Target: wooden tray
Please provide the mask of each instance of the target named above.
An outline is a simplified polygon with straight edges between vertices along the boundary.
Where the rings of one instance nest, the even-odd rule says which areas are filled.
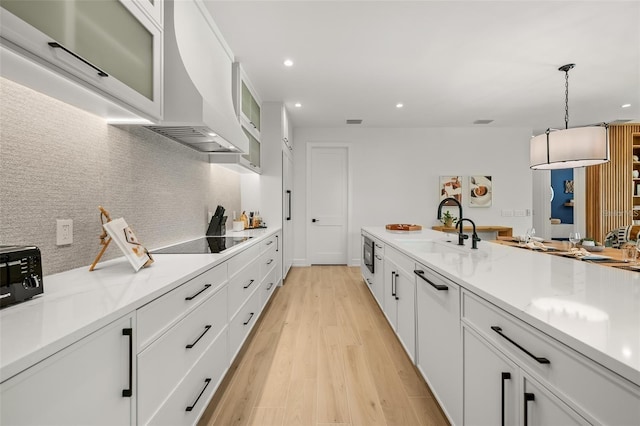
[[[422,230],[422,226],[421,225],[411,224],[387,224],[386,227],[387,230],[398,231],[417,231]]]

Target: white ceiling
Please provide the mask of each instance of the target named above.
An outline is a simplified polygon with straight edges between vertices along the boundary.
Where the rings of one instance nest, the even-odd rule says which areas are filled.
[[[564,73],[557,70],[562,64],[575,63],[576,67],[569,74],[569,126],[620,120],[640,121],[640,1],[504,1],[282,1],[204,0],[227,42],[263,101],[284,101],[296,127],[345,127],[345,119],[363,119],[363,127],[465,127],[480,119],[494,119],[493,127],[528,127],[538,133],[549,127],[564,128]],[[295,65],[289,69],[282,64],[285,58],[293,59]],[[302,108],[294,108],[295,101],[303,104]],[[404,108],[396,109],[397,102],[404,103]]]

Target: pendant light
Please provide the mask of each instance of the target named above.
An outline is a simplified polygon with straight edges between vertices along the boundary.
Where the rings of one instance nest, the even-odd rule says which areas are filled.
[[[565,72],[565,129],[557,130],[547,129],[545,133],[532,138],[530,144],[530,169],[564,169],[588,166],[609,162],[609,156],[608,129],[606,125],[571,128],[568,127],[569,114],[568,109],[568,73],[576,64],[566,64],[557,70]]]

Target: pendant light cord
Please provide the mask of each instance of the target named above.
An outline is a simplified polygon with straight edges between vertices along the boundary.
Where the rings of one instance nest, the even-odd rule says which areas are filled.
[[[569,77],[568,75],[568,71],[569,70],[565,71],[565,129],[568,129],[569,116],[568,99],[568,81]]]

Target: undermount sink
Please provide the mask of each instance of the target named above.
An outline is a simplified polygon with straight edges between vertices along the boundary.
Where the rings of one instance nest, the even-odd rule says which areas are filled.
[[[428,240],[397,240],[396,244],[408,250],[425,253],[460,253],[464,250],[462,247],[458,247],[455,243],[446,241]]]

